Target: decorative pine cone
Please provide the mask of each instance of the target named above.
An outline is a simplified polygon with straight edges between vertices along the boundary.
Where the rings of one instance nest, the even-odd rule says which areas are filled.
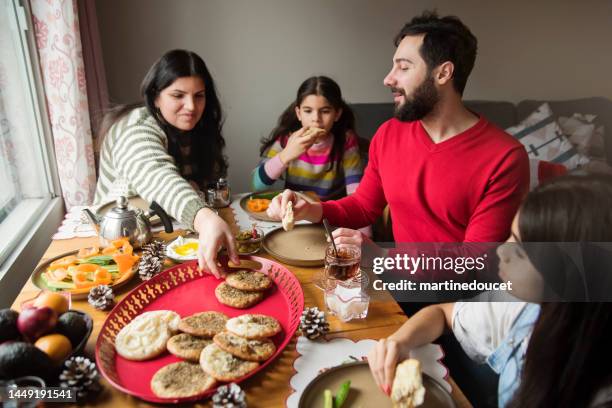
[[[162,262],[166,255],[166,244],[162,241],[156,240],[142,246],[142,254],[143,256],[147,254],[152,255],[150,256],[161,258]]]
[[[305,308],[300,319],[300,329],[303,335],[309,339],[314,340],[326,334],[329,330],[329,324],[327,321],[324,311],[320,311],[317,307],[313,307],[309,308]]]
[[[213,403],[212,408],[247,408],[246,400],[246,396],[243,390],[235,383],[230,383],[230,384],[219,387],[215,393],[212,398]]]
[[[141,280],[145,281],[150,279],[157,274],[163,269],[163,259],[144,252],[140,259],[138,266],[138,272]]]
[[[88,301],[94,308],[105,311],[109,310],[113,307],[115,302],[114,298],[114,294],[111,286],[107,285],[100,285],[90,289],[88,296]]]
[[[68,387],[75,388],[77,400],[81,400],[100,391],[101,389],[98,372],[95,363],[85,357],[77,356],[67,360],[64,365],[65,367],[59,377],[61,387]]]

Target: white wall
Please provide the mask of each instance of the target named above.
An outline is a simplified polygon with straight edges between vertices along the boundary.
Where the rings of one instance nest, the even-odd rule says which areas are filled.
[[[425,9],[437,8],[439,14],[457,14],[472,30],[479,40],[479,55],[465,94],[467,99],[507,100],[517,102],[523,99],[566,99],[591,96],[612,97],[612,48],[608,45],[612,35],[612,2],[604,0],[579,1],[490,1],[310,0],[306,1],[284,0],[96,0],[97,9],[110,96],[114,102],[137,101],[139,85],[147,69],[164,52],[173,48],[185,48],[195,51],[204,58],[216,82],[226,116],[225,135],[230,163],[230,182],[235,191],[248,191],[250,173],[258,160],[259,139],[270,131],[282,110],[291,102],[301,81],[314,74],[325,74],[337,80],[348,102],[389,102],[391,96],[381,81],[389,69],[394,48],[391,40],[405,22]]]

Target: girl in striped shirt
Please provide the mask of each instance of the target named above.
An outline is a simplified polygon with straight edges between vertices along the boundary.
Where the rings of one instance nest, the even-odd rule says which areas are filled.
[[[340,198],[355,191],[361,179],[363,172],[357,137],[354,127],[354,113],[342,98],[340,87],[336,82],[325,76],[309,77],[299,87],[296,100],[283,112],[270,136],[263,140],[260,152],[262,159],[253,173],[252,182],[255,191],[270,189],[277,179],[284,179],[284,187],[295,190],[314,191],[323,200]]]

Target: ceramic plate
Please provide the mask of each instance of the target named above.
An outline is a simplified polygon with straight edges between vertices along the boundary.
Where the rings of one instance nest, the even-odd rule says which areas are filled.
[[[262,245],[266,251],[276,258],[285,263],[297,266],[323,266],[327,244],[324,226],[317,224],[301,224],[295,225],[293,230],[289,231],[285,231],[282,227],[271,231],[264,238]]]
[[[344,381],[350,380],[351,384],[348,397],[343,406],[350,407],[374,407],[381,408],[392,407],[391,399],[379,389],[371,375],[367,362],[359,361],[338,366],[327,370],[320,374],[307,385],[299,401],[299,408],[323,406],[323,395],[325,389],[329,389],[335,395]],[[455,408],[456,406],[450,394],[440,384],[427,374],[423,373],[423,383],[426,389],[425,402],[418,408]]]

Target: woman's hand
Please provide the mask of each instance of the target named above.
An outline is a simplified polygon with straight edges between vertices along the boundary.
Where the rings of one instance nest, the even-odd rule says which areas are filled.
[[[392,385],[395,375],[397,364],[407,358],[409,353],[402,350],[401,345],[396,341],[390,338],[384,338],[379,340],[375,346],[368,354],[368,363],[373,376],[376,383],[383,392],[390,395]]]
[[[227,223],[211,210],[207,208],[202,208],[197,212],[194,222],[194,227],[199,235],[198,266],[201,271],[203,269],[208,271],[218,278],[225,276],[225,272],[221,269],[217,263],[217,255],[220,248],[225,247],[231,260],[235,263],[240,262],[236,247],[235,239]]]
[[[322,215],[322,211],[320,203],[312,203],[307,201],[300,195],[291,190],[287,189],[273,198],[266,212],[269,217],[279,222],[284,217],[287,205],[291,200],[293,207],[294,221],[306,219],[312,222],[320,222]]]
[[[311,129],[303,126],[302,128],[291,134],[285,147],[279,154],[281,161],[286,165],[299,157],[311,147],[321,136],[322,131],[317,132],[309,131]]]

